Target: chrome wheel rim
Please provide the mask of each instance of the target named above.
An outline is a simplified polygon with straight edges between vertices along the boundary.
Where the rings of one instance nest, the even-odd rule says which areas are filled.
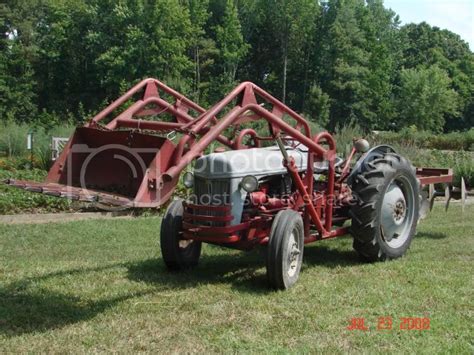
[[[287,273],[289,277],[293,277],[296,274],[298,267],[300,251],[300,247],[298,244],[298,242],[294,232],[292,232],[288,240],[288,260],[287,264],[288,266]]]
[[[414,212],[415,196],[414,191],[410,183],[405,177],[401,176],[396,178],[391,182],[386,191],[382,203],[380,228],[382,237],[391,248],[399,248],[406,242],[410,235],[411,229],[414,219]]]
[[[186,249],[191,243],[192,245],[193,240],[180,239],[178,244],[180,249]]]

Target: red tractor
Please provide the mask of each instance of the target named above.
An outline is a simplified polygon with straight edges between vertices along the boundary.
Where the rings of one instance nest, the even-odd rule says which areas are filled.
[[[334,137],[327,132],[312,133],[308,121],[253,83],[244,82],[213,107],[206,110],[155,79],[145,79],[83,126],[77,129],[43,183],[9,180],[10,185],[55,196],[96,203],[105,208],[161,207],[170,199],[181,175],[183,183],[191,193],[187,199],[174,199],[168,206],[161,225],[161,249],[164,262],[169,269],[180,270],[197,265],[203,242],[244,250],[262,246],[267,248],[266,266],[269,284],[276,289],[287,289],[297,281],[302,263],[304,244],[352,233],[354,249],[367,261],[386,260],[401,257],[408,249],[415,233],[418,220],[429,203],[423,191],[424,186],[439,183],[451,184],[452,172],[448,169],[415,168],[387,144],[371,148],[365,139],[356,139],[350,154],[346,158],[337,157]],[[267,134],[258,133],[251,127],[266,127]]]

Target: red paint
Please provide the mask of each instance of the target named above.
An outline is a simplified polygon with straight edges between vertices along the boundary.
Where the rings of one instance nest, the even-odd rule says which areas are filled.
[[[232,226],[231,206],[216,206],[185,204],[183,219],[183,238],[192,239],[244,249],[267,244],[273,218],[281,210],[291,208],[301,213],[304,223],[305,243],[337,237],[349,233],[347,228],[334,228],[333,224],[350,218],[346,211],[352,200],[351,191],[345,182],[355,150],[351,151],[337,181],[335,168],[336,144],[331,134],[325,131],[313,136],[308,121],[253,83],[247,82],[242,83],[223,99],[207,110],[155,79],[145,79],[94,117],[88,124],[76,130],[63,151],[50,170],[44,183],[10,180],[8,184],[31,191],[83,201],[95,201],[114,206],[159,207],[166,203],[173,194],[181,172],[196,158],[200,157],[212,142],[218,141],[229,149],[246,149],[260,146],[262,141],[291,140],[305,145],[308,149],[307,155],[308,167],[303,173],[298,170],[293,160],[282,161],[297,188],[294,194],[286,199],[268,196],[268,186],[264,184],[260,190],[250,194],[251,206],[242,217],[242,222]],[[419,168],[416,173],[422,185],[443,182],[452,182],[452,169]],[[318,184],[314,192],[313,165],[314,160],[320,161],[327,160],[329,164],[326,181]],[[240,129],[242,123],[263,119],[269,125],[271,133],[268,137],[260,137],[252,128]],[[141,93],[141,98],[125,109],[124,104]],[[223,135],[231,128],[236,134],[231,140]],[[122,111],[107,123],[106,118],[116,111]],[[252,142],[250,147],[242,142],[248,137]],[[175,134],[181,135],[179,141],[173,142]],[[155,119],[166,114],[166,121]],[[155,120],[146,120],[151,114]]]

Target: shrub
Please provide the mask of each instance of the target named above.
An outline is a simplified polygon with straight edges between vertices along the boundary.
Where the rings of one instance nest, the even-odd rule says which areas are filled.
[[[342,126],[337,127],[334,136],[338,153],[339,154],[344,156],[348,154],[352,148],[353,144],[353,138],[362,138],[366,136],[366,135],[361,127],[355,123],[351,122],[349,124]]]
[[[453,132],[445,134],[435,134],[425,131],[418,131],[412,128],[405,128],[398,132],[379,132],[371,135],[372,140],[382,143],[389,144],[395,144],[412,145],[420,148],[444,150],[457,150],[474,151],[474,128],[472,128],[468,131],[464,132]]]
[[[33,132],[33,166],[45,170],[49,169],[51,156],[51,137],[55,136],[60,137],[70,137],[75,127],[70,123],[57,124],[49,127],[36,125],[32,126],[22,123],[16,123],[12,121],[7,121],[0,125],[0,154],[11,159],[14,167],[21,169],[25,167],[25,164],[30,164],[30,154],[26,147],[28,133]]]
[[[10,120],[8,120],[2,124],[0,128],[0,153],[10,158],[13,157],[23,156],[27,153],[26,145],[27,135],[29,131],[29,126],[23,123],[19,124],[14,122]]]
[[[434,150],[420,149],[413,145],[405,144],[393,144],[393,146],[398,153],[407,158],[416,166],[421,167],[446,168],[452,168],[454,176],[453,184],[459,187],[460,185],[461,177],[464,177],[467,188],[474,188],[474,152],[458,151],[446,151]]]
[[[48,196],[41,194],[33,193],[0,184],[0,214],[11,214],[29,212],[47,212],[68,211],[72,209],[73,202],[63,199]],[[8,169],[0,169],[0,180],[11,178],[38,181],[43,181],[46,175],[45,171],[40,169],[24,170],[17,170],[9,164]],[[5,167],[5,160],[0,160],[1,167]]]

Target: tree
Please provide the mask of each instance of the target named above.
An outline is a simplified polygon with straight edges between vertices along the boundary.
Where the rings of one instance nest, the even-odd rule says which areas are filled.
[[[401,28],[401,36],[403,36],[403,65],[407,68],[415,68],[421,65],[427,66],[431,65],[435,65],[447,72],[451,80],[451,87],[458,93],[459,109],[463,115],[448,115],[446,118],[446,125],[445,129],[449,130],[454,129],[465,129],[473,126],[474,122],[471,111],[474,106],[474,55],[470,50],[468,44],[464,41],[457,34],[431,26],[423,21],[421,24],[409,24]]]
[[[291,107],[331,129],[350,121],[368,129],[391,129],[396,121],[438,131],[444,121],[444,130],[462,130],[474,126],[474,56],[467,43],[454,33],[423,23],[400,26],[398,16],[384,7],[382,0],[67,0],[10,0],[0,4],[0,116],[28,122],[48,121],[51,116],[83,118],[85,113],[96,112],[142,78],[150,76],[159,78],[205,106],[213,104],[239,81],[250,80],[284,101]]]
[[[215,28],[217,46],[220,52],[221,66],[222,64],[223,72],[224,86],[229,87],[233,85],[236,77],[237,69],[239,64],[247,53],[249,49],[249,45],[244,40],[241,31],[241,27],[237,10],[232,0],[227,0],[222,22],[222,23]]]
[[[320,8],[317,2],[310,0],[260,0],[250,5],[246,0],[241,7],[243,13],[249,18],[245,21],[248,27],[245,32],[254,50],[249,56],[247,66],[248,73],[263,85],[275,93],[281,100],[302,109],[310,80],[309,73],[309,68],[313,39],[316,33],[316,23]]]
[[[35,49],[31,39],[32,16],[22,13],[25,9],[22,2],[14,9],[4,4],[0,4],[0,114],[0,118],[9,119],[25,122],[34,117],[37,111],[35,89],[34,72],[31,63],[35,53]]]
[[[366,14],[363,0],[350,0],[346,1],[334,0],[327,3],[322,30],[326,35],[323,40],[320,64],[322,88],[331,97],[330,129],[345,122],[354,121],[365,127],[369,126],[368,123],[373,121],[373,113],[369,108],[371,100],[369,82],[370,71],[369,66],[370,54],[367,50],[366,38],[360,22],[362,17]]]
[[[315,44],[317,54],[314,60],[317,76],[317,80],[322,90],[330,96],[331,102],[330,118],[329,125],[332,129],[338,125],[348,122],[355,122],[366,129],[384,129],[394,116],[393,89],[399,66],[397,58],[401,55],[399,31],[399,19],[393,11],[385,9],[381,0],[330,0],[324,4],[319,31],[321,40]]]
[[[188,0],[187,5],[190,15],[190,20],[192,28],[191,35],[191,53],[194,64],[194,73],[193,94],[195,101],[200,101],[201,97],[201,89],[206,87],[208,83],[201,83],[203,69],[214,63],[213,56],[218,54],[215,48],[215,42],[211,39],[206,37],[205,26],[210,17],[209,8],[209,0]]]
[[[329,121],[330,109],[330,97],[325,93],[322,90],[319,86],[313,85],[310,89],[308,95],[307,102],[304,113],[308,116],[308,118],[313,120],[321,126],[326,126]]]
[[[399,115],[397,123],[402,126],[409,126],[413,125],[422,130],[429,130],[437,132],[442,131],[445,121],[445,116],[449,114],[454,115],[459,115],[457,97],[458,95],[450,86],[451,81],[445,71],[435,66],[431,66],[427,68],[421,67],[417,69],[403,69],[401,72],[401,85],[399,90],[398,103],[398,109]]]

